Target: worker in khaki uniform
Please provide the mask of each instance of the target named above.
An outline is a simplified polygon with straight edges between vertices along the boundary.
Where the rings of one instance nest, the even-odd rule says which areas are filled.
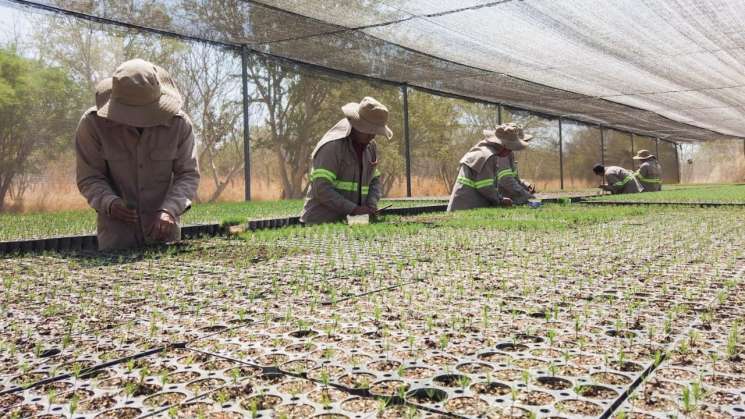
[[[119,66],[112,77],[99,83],[96,94],[97,106],[86,111],[79,122],[76,134],[76,167],[78,188],[91,207],[97,211],[97,230],[99,249],[110,250],[137,247],[154,242],[168,242],[180,239],[179,217],[190,207],[198,186],[199,176],[192,125],[186,114],[181,111],[182,99],[168,73],[154,64],[139,59],[125,62]]]
[[[498,158],[497,179],[498,188],[500,195],[511,199],[514,205],[518,205],[527,204],[529,200],[534,198],[535,187],[527,182],[523,181],[519,176],[516,163],[514,157],[514,153],[510,152],[508,156]]]
[[[642,187],[637,180],[633,172],[618,166],[610,166],[606,167],[601,164],[596,164],[593,168],[593,172],[598,176],[605,176],[605,178],[607,183],[600,185],[600,188],[613,194],[638,193],[642,191]]]
[[[484,130],[485,138],[468,151],[460,161],[460,169],[449,202],[448,211],[460,210],[498,205],[511,206],[513,200],[500,194],[497,184],[500,158],[508,158],[512,152],[526,148],[527,142],[533,137],[524,135],[522,127],[515,124],[503,124],[492,130]]]
[[[310,185],[300,220],[303,224],[313,224],[343,220],[348,215],[376,214],[378,202],[381,197],[380,173],[377,168],[379,163],[374,139],[376,135],[382,135],[391,140],[393,132],[386,126],[389,113],[386,107],[373,98],[366,97],[359,103],[350,103],[342,107],[345,117],[326,133],[318,143],[312,154],[312,170],[310,174]]]
[[[653,192],[660,191],[662,186],[661,173],[662,175],[662,169],[656,157],[647,150],[639,150],[636,156],[633,157],[634,160],[640,160],[641,164],[639,168],[635,173],[637,179],[643,188],[643,192]]]

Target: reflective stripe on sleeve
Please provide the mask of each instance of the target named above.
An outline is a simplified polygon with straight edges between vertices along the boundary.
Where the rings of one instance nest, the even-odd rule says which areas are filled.
[[[634,175],[628,175],[627,177],[622,180],[617,182],[613,184],[613,186],[620,187],[622,187],[623,186],[634,178]]]
[[[497,180],[501,180],[503,178],[508,176],[511,177],[515,177],[517,176],[517,172],[510,169],[507,169],[500,171],[497,176]]]
[[[475,181],[471,179],[461,176],[457,177],[457,182],[465,186],[470,187],[474,189],[481,189],[487,187],[494,186],[495,183],[494,179],[486,179],[479,181]]]
[[[311,172],[310,179],[312,181],[319,179],[325,179],[332,183],[336,182],[336,174],[326,169],[319,168],[315,169]]]

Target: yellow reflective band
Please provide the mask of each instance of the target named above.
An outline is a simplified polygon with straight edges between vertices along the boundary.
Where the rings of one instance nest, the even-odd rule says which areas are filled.
[[[358,183],[356,182],[341,181],[338,181],[334,182],[334,188],[339,190],[351,192],[356,192],[358,188]]]
[[[310,181],[314,181],[318,179],[325,179],[332,183],[334,183],[336,179],[336,174],[326,169],[319,168],[313,170],[310,176]]]
[[[625,185],[627,183],[635,177],[633,175],[629,175],[624,179],[618,182],[614,183],[614,186],[620,187]]]
[[[661,184],[662,180],[659,178],[646,178],[643,176],[638,172],[635,173],[636,176],[641,182],[655,184]]]
[[[465,177],[460,176],[457,178],[457,182],[465,186],[477,189],[493,186],[495,183],[494,179],[486,179],[479,181],[475,181]]]
[[[475,182],[475,185],[476,189],[479,189],[492,186],[496,183],[494,179],[486,179],[484,180]]]
[[[515,177],[517,176],[517,172],[510,169],[507,169],[500,171],[497,176],[497,180],[501,180],[504,177],[510,176],[511,177]]]

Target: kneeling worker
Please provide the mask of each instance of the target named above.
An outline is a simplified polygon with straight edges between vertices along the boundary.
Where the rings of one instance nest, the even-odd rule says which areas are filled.
[[[612,166],[606,167],[601,164],[596,164],[593,168],[593,172],[598,176],[605,176],[606,178],[607,184],[601,184],[600,188],[613,194],[634,193],[638,193],[642,191],[642,187],[637,180],[633,172],[618,166]]]
[[[484,131],[485,138],[466,153],[460,161],[460,168],[449,202],[448,211],[494,206],[497,205],[512,206],[512,199],[501,195],[498,189],[497,180],[500,158],[507,158],[512,152],[526,148],[528,140],[533,137],[524,135],[522,128],[515,124],[504,124],[497,127],[494,131],[488,130]]]
[[[310,174],[310,183],[303,211],[300,216],[300,222],[307,224],[313,224],[343,220],[348,215],[376,214],[378,202],[382,194],[379,178],[377,150],[374,140],[376,135],[382,135],[391,140],[393,132],[386,126],[389,113],[386,107],[373,98],[366,97],[359,103],[350,103],[341,108],[345,117],[323,136],[312,153],[312,170]]]
[[[97,106],[86,111],[79,123],[76,134],[76,171],[78,188],[91,207],[97,211],[97,233],[99,250],[108,250],[138,247],[154,242],[172,242],[180,239],[179,217],[190,208],[200,180],[192,125],[188,117],[181,109],[183,101],[169,74],[163,69],[151,63],[137,59],[120,64],[112,78],[99,83],[96,94]]]
[[[661,177],[662,169],[655,155],[646,150],[640,150],[632,159],[643,161],[635,174],[644,191],[642,192],[653,192],[661,190],[662,182]]]

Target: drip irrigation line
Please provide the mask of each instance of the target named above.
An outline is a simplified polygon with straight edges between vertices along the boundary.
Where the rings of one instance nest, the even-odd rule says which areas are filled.
[[[393,405],[400,404],[412,407],[442,416],[458,419],[468,419],[468,417],[437,409],[410,403],[405,400],[400,400],[399,396],[384,396],[371,394],[368,389],[357,389],[331,382],[325,383],[318,379],[309,377],[306,374],[287,371],[279,367],[267,367],[251,362],[224,355],[198,349],[186,347],[186,350],[202,354],[219,358],[239,364],[261,369],[262,374],[277,374],[309,381],[318,384],[336,389],[352,396],[377,400],[387,400]],[[221,386],[209,392],[189,400],[178,403],[183,404],[201,399],[221,389],[226,386]],[[169,409],[166,408],[145,416],[143,417],[150,417]]]
[[[665,347],[661,357],[659,363],[653,361],[641,375],[629,386],[598,419],[608,419],[629,399],[640,385],[645,384],[647,379],[669,358],[668,353],[676,348],[682,340],[687,338],[694,325],[701,320],[701,314],[697,314],[680,333],[677,333],[675,338]],[[708,306],[713,309],[722,306],[717,302],[717,298],[715,295],[709,302]],[[745,275],[745,266],[740,271],[740,272],[734,275],[735,278]]]
[[[334,305],[339,303],[357,299],[370,295],[384,292],[405,287],[405,286],[410,285],[415,283],[424,282],[420,279],[417,279],[394,285],[369,291],[360,294],[356,294],[351,296],[339,299],[335,301],[324,301],[320,304],[324,306]]]
[[[178,347],[171,345],[160,347],[131,355],[104,363],[96,365],[84,370],[82,370],[79,376],[82,378],[98,371],[104,369],[117,365],[125,363],[129,361],[138,359],[162,352],[170,348]],[[28,386],[17,386],[0,392],[0,396],[24,391],[29,389],[63,380],[73,378],[72,374],[68,373],[61,375],[47,378],[43,380],[37,381]]]

